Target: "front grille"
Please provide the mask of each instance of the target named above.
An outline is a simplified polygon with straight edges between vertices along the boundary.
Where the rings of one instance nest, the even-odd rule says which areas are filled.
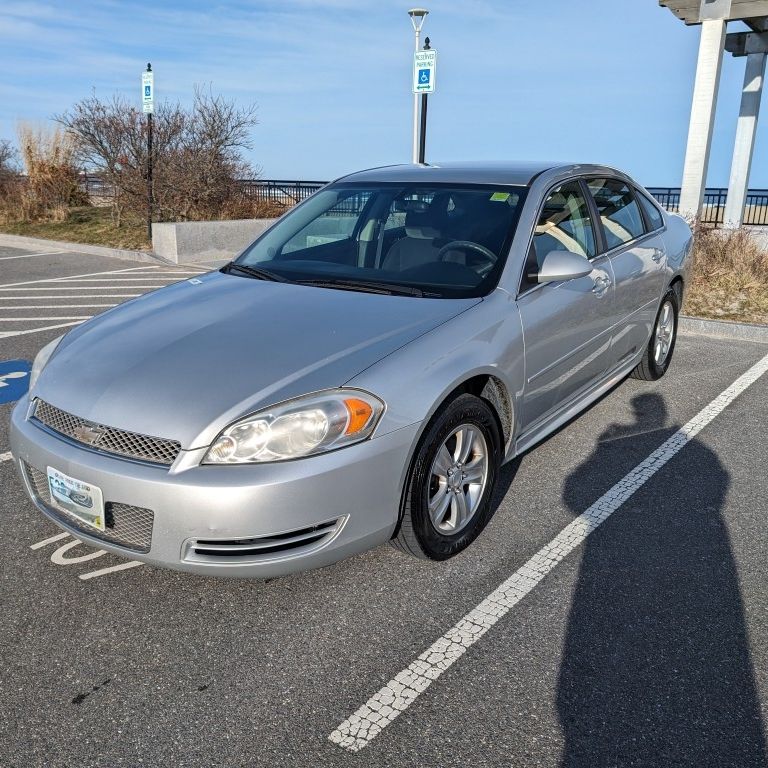
[[[37,398],[33,418],[55,432],[93,449],[141,461],[170,466],[181,451],[181,444],[171,440],[144,435],[93,423],[59,409]]]
[[[68,525],[93,537],[139,552],[147,553],[151,546],[154,514],[152,510],[121,503],[106,501],[105,506],[105,524],[106,530],[102,532],[82,522],[78,517],[58,506],[51,496],[47,475],[43,472],[23,462],[24,469],[28,483],[36,499],[52,515]]]
[[[249,538],[214,540],[200,539],[192,540],[187,544],[185,559],[197,561],[232,560],[242,559],[250,562],[272,558],[277,555],[288,553],[293,554],[302,554],[320,547],[335,537],[344,524],[347,518],[340,518],[317,525],[277,534]]]

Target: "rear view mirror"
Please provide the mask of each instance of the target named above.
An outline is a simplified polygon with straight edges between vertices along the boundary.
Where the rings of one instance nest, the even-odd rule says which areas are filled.
[[[577,279],[589,275],[592,271],[592,265],[586,257],[570,251],[553,250],[546,254],[536,274],[530,276],[535,282],[542,283]]]

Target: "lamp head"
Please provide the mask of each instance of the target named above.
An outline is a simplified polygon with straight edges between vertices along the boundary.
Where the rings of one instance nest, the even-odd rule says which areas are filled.
[[[414,8],[407,11],[410,17],[415,31],[419,32],[424,22],[426,16],[430,12],[426,9],[422,8]]]

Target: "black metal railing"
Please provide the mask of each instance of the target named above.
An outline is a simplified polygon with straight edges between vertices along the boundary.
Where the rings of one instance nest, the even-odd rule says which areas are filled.
[[[287,206],[291,206],[302,201],[327,183],[323,181],[279,180],[267,179],[242,179],[237,182],[246,196],[252,199],[279,203]],[[90,197],[111,197],[114,193],[113,187],[99,175],[82,173],[79,177],[80,188]]]
[[[312,181],[260,179],[244,179],[238,181],[245,195],[255,199],[290,205],[300,202],[328,183],[323,181]]]
[[[245,195],[251,199],[272,202],[289,207],[302,201],[328,183],[323,181],[260,179],[241,179],[239,183]],[[743,224],[753,226],[768,226],[768,189],[754,189],[747,192]],[[727,192],[727,187],[706,188],[701,214],[701,221],[717,226],[723,224]],[[80,186],[91,198],[110,197],[113,193],[112,187],[97,174],[80,174]],[[680,187],[648,187],[647,189],[665,209],[675,213],[679,212],[680,194]]]
[[[759,226],[768,225],[768,189],[754,189],[747,192],[743,223],[744,225]],[[701,222],[720,226],[724,221],[725,206],[727,198],[727,188],[706,188],[701,214]],[[671,212],[678,213],[680,200],[680,187],[647,187],[648,190],[664,208]]]

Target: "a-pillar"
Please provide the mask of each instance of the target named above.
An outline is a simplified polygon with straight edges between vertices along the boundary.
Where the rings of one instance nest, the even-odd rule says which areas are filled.
[[[700,42],[683,176],[679,209],[681,214],[695,217],[699,214],[704,197],[714,122],[726,31],[726,19],[708,19],[702,21]]]
[[[766,53],[750,53],[747,57],[746,68],[729,182],[727,199],[724,216],[725,226],[735,228],[741,226],[743,219],[752,161],[766,65]]]

